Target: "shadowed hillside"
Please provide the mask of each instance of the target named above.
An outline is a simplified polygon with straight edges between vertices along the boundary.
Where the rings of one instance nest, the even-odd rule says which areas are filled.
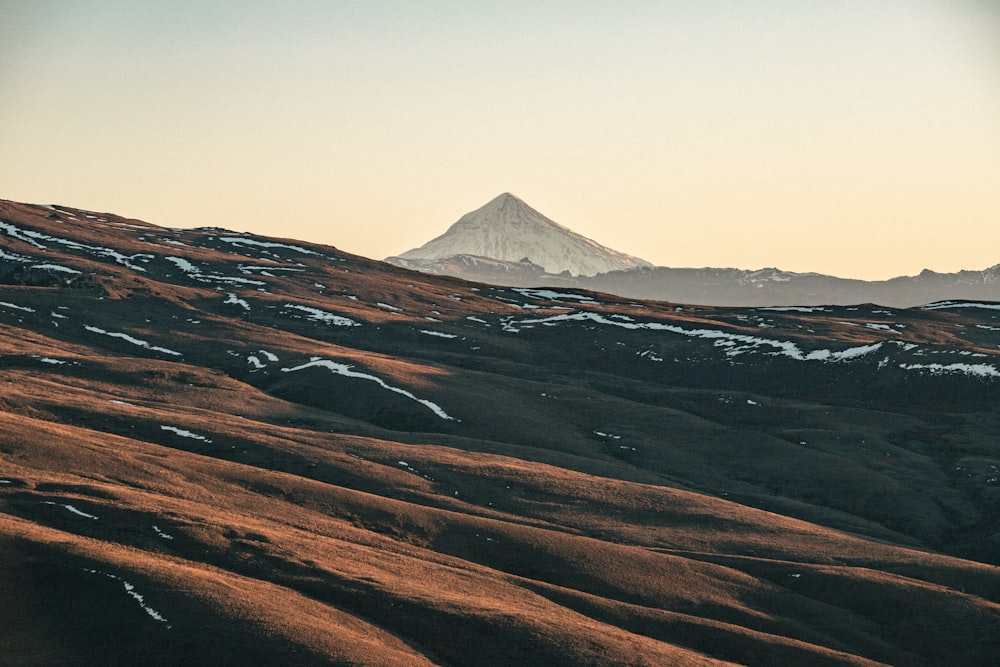
[[[1000,303],[947,301],[909,310],[875,306],[731,309],[636,301],[581,290],[496,287],[418,273],[305,242],[252,236],[216,228],[180,230],[75,209],[0,202],[0,596],[0,640],[6,664],[716,665],[993,665],[1000,644]]]

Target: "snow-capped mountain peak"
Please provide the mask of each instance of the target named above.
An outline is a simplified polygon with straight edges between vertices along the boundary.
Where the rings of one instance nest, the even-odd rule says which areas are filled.
[[[399,258],[405,260],[437,260],[459,255],[471,255],[512,262],[516,262],[526,259],[552,273],[567,271],[571,274],[588,276],[611,271],[651,265],[647,261],[610,249],[551,220],[511,193],[505,192],[478,209],[464,215],[443,234],[420,247],[402,253]]]

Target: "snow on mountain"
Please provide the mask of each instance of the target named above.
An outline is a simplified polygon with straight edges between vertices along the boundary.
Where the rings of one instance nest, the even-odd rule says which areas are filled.
[[[567,270],[570,274],[589,276],[610,271],[621,270],[650,265],[647,261],[610,249],[551,220],[511,193],[503,193],[482,207],[463,216],[442,235],[421,246],[385,260],[394,263],[398,260],[439,260],[460,255],[470,255],[508,262],[520,262],[525,259],[554,275]]]

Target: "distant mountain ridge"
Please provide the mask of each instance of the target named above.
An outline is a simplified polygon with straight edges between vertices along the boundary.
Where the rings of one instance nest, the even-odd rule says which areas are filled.
[[[526,260],[553,274],[565,272],[577,276],[585,276],[652,265],[645,260],[608,248],[553,221],[510,193],[503,193],[480,208],[464,215],[443,234],[420,247],[386,259],[391,263],[417,269],[451,257],[462,255],[481,257],[508,262],[520,263]]]
[[[871,303],[892,307],[912,307],[948,299],[983,300],[1000,300],[1000,264],[980,271],[962,271],[954,273],[937,273],[926,269],[916,276],[903,276],[881,281],[869,281],[842,278],[814,273],[793,273],[771,268],[752,271],[728,268],[677,269],[661,267],[611,272],[578,282],[578,287],[638,298],[688,303],[757,307],[764,306],[788,306],[843,305]]]
[[[678,268],[662,267],[607,249],[550,220],[511,194],[504,194],[459,220],[445,234],[416,249],[385,260],[394,265],[436,275],[447,275],[484,283],[516,287],[554,286],[593,290],[633,298],[718,306],[738,307],[840,305],[872,303],[893,307],[911,307],[948,299],[1000,300],[1000,264],[981,270],[965,270],[954,273],[939,273],[926,269],[916,276],[903,276],[881,281],[869,281],[812,273],[795,273],[772,268],[749,270],[730,268]],[[565,243],[558,246],[563,255],[550,260],[555,244],[547,236],[522,233],[517,221],[521,216],[540,219],[569,238],[579,237],[593,246]],[[577,248],[596,246],[605,252],[635,260],[632,264],[598,270],[599,262],[571,257]],[[476,244],[471,241],[485,228],[489,241]],[[604,266],[614,265],[614,259],[607,259]]]

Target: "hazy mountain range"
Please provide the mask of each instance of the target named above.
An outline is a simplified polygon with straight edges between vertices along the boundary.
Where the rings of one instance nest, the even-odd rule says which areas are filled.
[[[926,270],[916,276],[905,276],[883,281],[847,279],[813,273],[794,273],[771,268],[748,270],[729,268],[672,268],[652,266],[649,262],[606,248],[546,218],[513,195],[503,194],[476,211],[466,214],[442,235],[421,247],[386,259],[390,263],[424,272],[507,286],[534,286],[545,285],[592,290],[636,298],[709,305],[755,306],[879,304],[896,307],[909,307],[946,299],[1000,299],[1000,264],[984,270],[942,274]]]
[[[566,289],[491,286],[411,271],[304,241],[263,237],[216,228],[171,229],[106,213],[0,201],[0,663],[86,665],[350,664],[355,665],[994,665],[1000,641],[1000,303],[952,300],[906,310],[872,305],[758,308],[689,306]]]

